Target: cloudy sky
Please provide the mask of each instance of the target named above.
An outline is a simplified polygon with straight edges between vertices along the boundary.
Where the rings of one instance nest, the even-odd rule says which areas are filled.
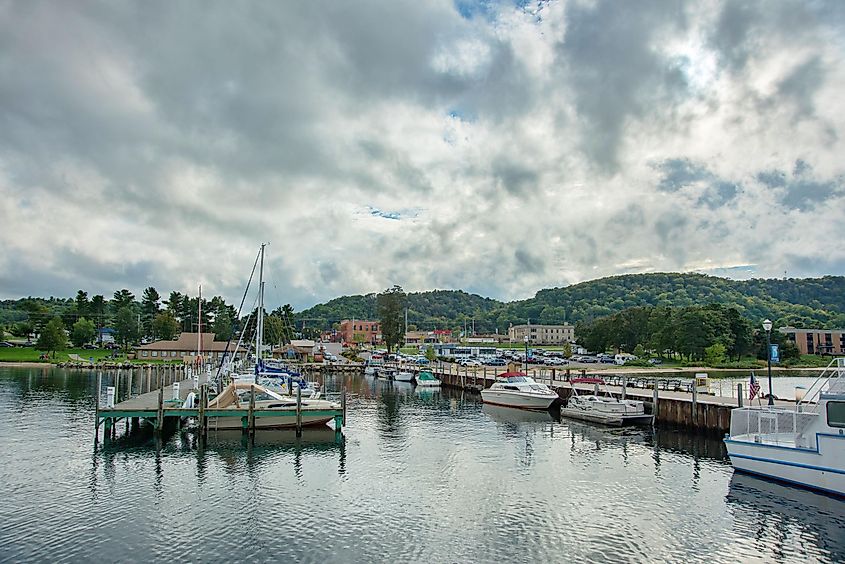
[[[533,3],[456,0],[321,2],[48,2],[0,0],[0,297],[72,295],[80,288],[109,295],[117,288],[194,291],[197,285],[235,301],[243,290],[260,242],[267,241],[268,301],[302,308],[342,294],[373,292],[399,283],[408,291],[457,288],[504,300],[531,296],[538,290],[625,272],[696,271],[738,278],[845,274],[845,1],[671,2],[577,0]]]

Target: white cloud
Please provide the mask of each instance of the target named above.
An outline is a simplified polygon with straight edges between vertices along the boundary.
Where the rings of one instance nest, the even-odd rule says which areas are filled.
[[[270,241],[267,270],[278,300],[301,307],[342,294],[377,291],[398,282],[409,290],[458,287],[504,299],[528,297],[538,289],[623,272],[702,270],[732,275],[845,274],[845,251],[816,242],[842,238],[843,150],[845,68],[840,24],[801,2],[785,2],[770,10],[721,3],[623,6],[610,2],[554,2],[529,11],[505,5],[463,18],[450,2],[337,5],[266,5],[253,10],[186,2],[155,7],[9,4],[0,19],[0,69],[16,80],[0,82],[0,295],[11,297],[29,294],[72,295],[77,288],[109,294],[118,288],[193,291],[201,281],[206,291],[237,299],[260,241]],[[772,187],[758,178],[768,172],[783,174],[787,184]],[[802,161],[808,172],[793,173]],[[679,177],[663,182],[671,169]]]

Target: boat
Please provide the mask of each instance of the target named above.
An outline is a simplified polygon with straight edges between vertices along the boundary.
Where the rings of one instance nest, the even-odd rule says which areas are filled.
[[[732,464],[736,470],[845,497],[845,358],[836,358],[822,372],[795,406],[761,405],[735,408],[731,412],[730,431],[723,440]]]
[[[382,357],[379,355],[372,355],[370,359],[366,361],[364,372],[365,375],[370,375],[375,376],[378,374],[378,370],[383,367],[384,363]]]
[[[428,371],[420,371],[415,378],[415,382],[417,387],[441,387],[441,381],[435,377],[432,372]]]
[[[538,383],[532,378],[523,373],[517,372],[506,372],[498,375],[491,387],[481,391],[482,402],[507,407],[524,409],[547,410],[560,399],[557,393],[544,384]]]
[[[645,414],[644,402],[639,400],[619,399],[615,397],[608,391],[604,379],[589,377],[571,379],[572,394],[564,407],[561,408],[561,415],[572,418],[614,426],[619,426],[637,424],[649,424],[653,422],[654,415]],[[595,393],[589,394],[579,393],[576,384],[592,384],[595,388]],[[605,385],[605,394],[600,396],[599,385]]]
[[[262,429],[296,427],[297,398],[282,395],[260,385],[248,382],[232,382],[219,394],[209,401],[207,409],[229,409],[242,412],[249,407],[251,390],[255,389],[255,410],[279,414],[277,415],[264,415],[260,413],[255,418],[255,428]],[[314,398],[301,398],[301,416],[302,426],[322,425],[332,420],[342,405],[324,399]],[[208,420],[210,429],[239,429],[243,427],[242,417],[234,416],[219,416],[209,415]]]
[[[409,371],[404,371],[400,370],[395,374],[394,379],[395,381],[404,382],[412,382],[414,379],[414,374]]]
[[[397,373],[397,369],[385,367],[379,367],[376,373],[376,377],[380,379],[394,380]]]

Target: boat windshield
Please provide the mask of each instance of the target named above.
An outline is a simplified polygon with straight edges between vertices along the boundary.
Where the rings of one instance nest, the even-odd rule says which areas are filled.
[[[511,376],[506,379],[510,383],[523,383],[530,382],[528,378],[524,376]]]

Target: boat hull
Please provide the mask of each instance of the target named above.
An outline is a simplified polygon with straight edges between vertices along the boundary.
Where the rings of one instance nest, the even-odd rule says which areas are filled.
[[[819,436],[819,450],[776,446],[768,444],[728,438],[724,441],[732,464],[736,470],[845,497],[845,471],[841,467],[841,463],[831,466],[835,462],[819,453],[834,451],[842,445],[833,445],[833,440],[839,438]]]
[[[271,429],[292,428],[296,427],[296,416],[267,416],[265,417],[255,417],[255,429]],[[238,429],[244,428],[242,418],[236,417],[223,417],[209,416],[208,421],[209,429],[219,429],[223,430]],[[333,417],[322,415],[308,415],[306,412],[302,412],[302,427],[311,426],[324,425],[330,421]]]
[[[647,425],[653,422],[653,415],[639,414],[634,415],[614,414],[606,414],[593,412],[581,409],[563,407],[561,410],[561,415],[566,417],[613,426],[638,425]]]
[[[432,387],[430,388],[438,387],[438,389],[441,385],[441,382],[437,380],[433,381],[426,380],[422,381],[417,380],[415,384],[419,387]]]
[[[533,410],[548,410],[555,401],[559,400],[558,395],[536,394],[531,394],[522,392],[504,391],[486,389],[481,391],[482,400],[485,403],[506,407]]]
[[[395,375],[394,380],[402,382],[411,382],[415,379],[413,373],[409,372],[403,372],[399,372]]]

